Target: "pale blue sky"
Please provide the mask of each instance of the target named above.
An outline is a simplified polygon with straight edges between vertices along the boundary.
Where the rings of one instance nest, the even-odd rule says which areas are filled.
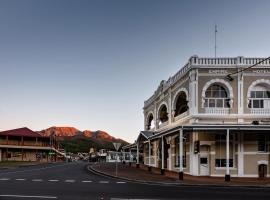
[[[256,0],[251,1],[229,0],[196,1],[152,0],[104,0],[90,1],[76,0],[72,1],[48,0],[5,0],[0,0],[0,130],[4,130],[26,126],[34,130],[40,130],[54,125],[59,126],[73,126],[83,130],[104,130],[117,137],[133,142],[143,127],[143,118],[142,109],[144,100],[151,96],[162,79],[166,79],[178,71],[187,61],[189,57],[195,54],[199,56],[214,56],[214,24],[218,24],[218,56],[256,56],[260,57],[269,56],[270,48],[270,16],[269,12],[270,1]]]

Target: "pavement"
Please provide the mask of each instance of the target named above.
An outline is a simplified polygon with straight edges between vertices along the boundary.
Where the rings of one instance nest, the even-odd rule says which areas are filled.
[[[42,165],[45,163],[39,162],[25,162],[27,161],[23,162],[11,161],[7,162],[5,161],[3,162],[4,161],[0,162],[0,170],[7,169],[9,169],[21,167],[25,167],[38,165]]]
[[[147,200],[168,200],[173,199],[177,200],[184,199],[237,199],[270,199],[270,188],[220,187],[211,186],[207,187],[197,186],[169,185],[160,185],[145,183],[139,183],[122,180],[124,179],[115,178],[99,175],[88,170],[89,163],[81,162],[73,162],[71,163],[62,163],[48,164],[12,169],[5,169],[0,171],[0,200],[29,199],[50,199],[73,200],[136,200]]]
[[[219,177],[199,176],[201,177],[196,176],[184,175],[184,180],[180,181],[178,177],[178,173],[170,173],[169,176],[161,175],[159,170],[153,170],[153,172],[148,172],[146,167],[142,168],[137,168],[133,165],[134,166],[129,166],[129,164],[118,163],[118,168],[117,177],[125,180],[137,182],[143,182],[161,184],[189,185],[214,186],[238,186],[245,187],[243,186],[252,187],[270,187],[270,178],[266,178],[262,179],[258,178],[242,178],[232,177],[230,182],[225,182],[224,177]],[[97,173],[112,177],[116,177],[116,163],[96,163],[90,166],[90,170]]]

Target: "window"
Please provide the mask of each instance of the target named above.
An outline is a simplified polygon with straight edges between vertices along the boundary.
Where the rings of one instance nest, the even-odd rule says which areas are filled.
[[[228,97],[227,90],[226,92],[225,88],[219,85],[213,84],[215,85],[211,85],[206,91],[205,98],[205,102],[204,106],[207,108],[230,108],[230,100]]]
[[[251,108],[259,109],[264,108],[270,108],[270,92],[268,88],[263,85],[258,85],[254,87],[250,94],[249,102],[248,107]]]
[[[268,151],[267,136],[264,134],[258,134],[258,151],[261,152],[266,152]]]
[[[186,93],[184,92],[180,92],[180,93],[177,97],[176,103],[175,106],[175,113],[174,115],[175,117],[185,112],[189,109],[188,107],[188,103],[187,105],[188,101],[186,100],[187,96],[186,98]]]
[[[154,119],[152,114],[151,113],[148,117],[146,127],[147,130],[150,130],[154,128]]]
[[[226,159],[216,159],[215,162],[215,167],[226,167]],[[233,167],[233,159],[229,159],[229,167]]]
[[[200,164],[208,164],[208,159],[206,158],[200,158]]]
[[[167,121],[168,121],[168,114],[166,105],[162,105],[159,112],[159,118],[161,123],[163,123]]]

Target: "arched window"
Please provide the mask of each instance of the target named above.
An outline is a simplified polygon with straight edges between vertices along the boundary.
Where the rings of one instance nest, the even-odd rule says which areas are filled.
[[[269,85],[261,83],[253,87],[250,93],[250,95],[248,107],[251,108],[270,108],[270,90]]]
[[[167,108],[165,104],[164,104],[160,107],[159,114],[159,119],[161,123],[163,123],[167,121],[168,121],[168,115]]]
[[[185,99],[187,99],[186,94],[185,92],[181,91],[177,97],[175,105],[175,112],[174,117],[175,117],[185,112],[189,109],[188,106],[187,102],[188,103],[189,102]]]
[[[206,90],[205,97],[205,105],[203,105],[207,108],[230,108],[230,99],[228,94],[225,88],[222,86],[218,84],[213,84]]]
[[[153,115],[151,112],[148,116],[147,120],[146,129],[149,130],[153,129],[154,127],[154,120]]]

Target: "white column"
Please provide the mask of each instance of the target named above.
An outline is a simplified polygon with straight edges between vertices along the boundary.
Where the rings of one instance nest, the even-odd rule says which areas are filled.
[[[198,74],[197,70],[191,70],[189,74],[190,81],[189,84],[189,100],[190,114],[197,114],[198,112]]]
[[[132,162],[131,156],[132,158],[131,150],[130,148],[129,155],[129,162]]]
[[[148,164],[150,167],[151,159],[151,148],[150,139],[148,143],[149,145],[149,153]]]
[[[168,109],[169,123],[170,125],[172,122],[172,99],[171,88],[169,88],[169,99],[168,106],[169,108]]]
[[[238,102],[237,100],[238,104],[238,115],[243,115],[244,111],[244,94],[243,89],[244,91],[243,82],[243,75],[244,74],[240,73],[238,75]],[[242,123],[244,122],[243,118],[239,118],[238,116],[238,123]]]
[[[161,155],[162,159],[161,157],[162,161],[162,169],[164,169],[164,139],[162,135],[162,150]]]
[[[243,135],[242,133],[238,133],[238,176],[240,177],[244,175],[244,169],[243,154],[244,151],[243,146]]]
[[[229,139],[230,141],[229,136],[229,129],[227,129],[226,140],[226,175],[230,175],[229,164]]]
[[[139,164],[139,142],[137,142],[137,159],[136,157],[137,161],[137,164]]]
[[[183,172],[183,129],[180,129],[179,134],[179,171],[182,172]]]

